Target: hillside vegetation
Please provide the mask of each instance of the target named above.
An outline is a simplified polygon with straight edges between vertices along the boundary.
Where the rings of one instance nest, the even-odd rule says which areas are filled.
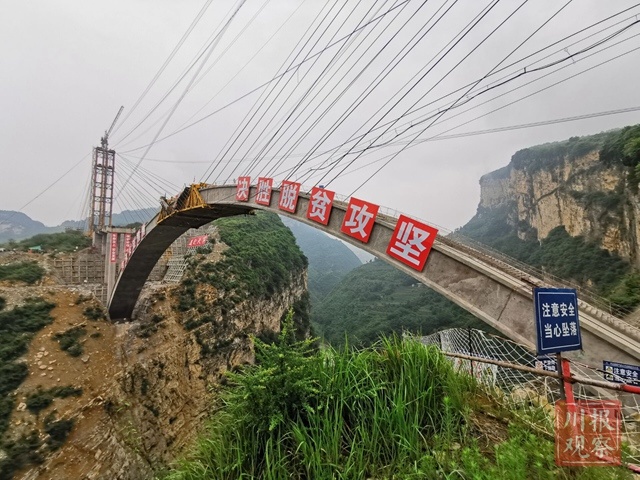
[[[400,334],[404,331],[427,334],[446,328],[471,326],[484,329],[489,328],[470,314],[435,292],[388,264],[379,260],[375,260],[357,268],[348,274],[321,303],[312,307],[312,321],[317,331],[325,340],[333,345],[341,345],[347,338],[350,343],[369,345],[377,341],[381,335]]]
[[[624,479],[632,476],[625,468],[563,469],[554,465],[554,444],[550,438],[532,430],[512,412],[499,407],[468,377],[458,374],[438,350],[412,341],[401,341],[396,337],[384,340],[372,348],[357,351],[327,349],[313,352],[310,340],[296,342],[289,318],[277,342],[269,345],[256,340],[257,364],[231,375],[204,433],[191,455],[163,478],[170,480],[231,479],[383,479],[467,479],[490,480],[555,479]]]
[[[308,288],[312,305],[316,305],[321,301],[338,285],[345,275],[362,264],[356,255],[340,241],[325,234],[314,228],[293,220],[283,217],[283,222],[292,232],[296,238],[296,241],[307,258],[309,263],[308,272]]]
[[[221,241],[229,247],[224,252],[221,260],[214,262],[206,258],[205,254],[211,251],[211,245],[203,247],[197,255],[191,259],[190,264],[177,292],[177,310],[184,312],[185,326],[190,330],[208,322],[220,329],[219,318],[226,319],[230,311],[239,303],[249,298],[258,299],[268,299],[291,285],[292,279],[299,277],[308,265],[307,260],[296,244],[295,239],[290,230],[283,225],[278,216],[270,213],[260,212],[254,215],[223,218],[213,222],[218,228]],[[308,297],[303,297],[300,303],[294,306],[299,314],[296,318],[308,328]],[[213,299],[210,293],[203,285],[215,288],[217,293]]]
[[[32,247],[39,247],[45,252],[51,252],[55,251],[62,252],[71,252],[80,249],[88,248],[91,244],[91,238],[86,235],[82,230],[69,230],[68,231],[56,233],[46,233],[38,234],[24,240],[18,241],[10,241],[4,244],[0,245],[7,249],[13,249],[25,251]]]

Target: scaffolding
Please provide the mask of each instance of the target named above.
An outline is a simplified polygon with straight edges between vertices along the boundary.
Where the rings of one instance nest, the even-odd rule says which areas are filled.
[[[210,224],[196,229],[190,229],[173,243],[170,248],[170,256],[167,263],[167,269],[163,279],[164,283],[178,283],[182,278],[187,267],[188,258],[195,253],[197,249],[202,247],[189,247],[188,242],[193,237],[201,235],[212,235],[218,228]]]

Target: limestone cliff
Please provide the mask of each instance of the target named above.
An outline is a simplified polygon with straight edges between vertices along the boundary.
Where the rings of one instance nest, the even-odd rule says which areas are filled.
[[[640,261],[640,245],[638,241],[640,230],[640,206],[637,190],[637,182],[633,155],[624,156],[623,150],[616,158],[610,151],[620,136],[620,131],[616,131],[528,148],[514,154],[509,165],[485,175],[480,179],[481,197],[478,209],[478,217],[500,211],[521,239],[544,240],[555,227],[563,226],[572,237],[580,236],[638,265]]]
[[[232,225],[211,235],[211,244],[192,257],[185,277],[180,284],[146,284],[135,322],[114,324],[106,319],[87,319],[87,297],[61,288],[51,324],[36,334],[24,359],[33,372],[15,394],[18,407],[34,390],[67,383],[83,389],[80,397],[57,399],[36,417],[22,406],[13,413],[7,437],[14,438],[39,428],[45,416],[53,414],[60,418],[73,419],[73,427],[63,445],[54,451],[39,447],[38,465],[28,466],[15,475],[15,479],[147,479],[177,458],[196,437],[207,415],[217,388],[225,379],[224,372],[254,361],[252,336],[268,338],[280,330],[280,320],[292,305],[297,311],[301,326],[308,328],[307,278],[306,261],[290,233],[274,215],[229,219]],[[83,327],[82,355],[74,358],[61,351],[55,334],[77,327]],[[53,371],[41,377],[39,368],[46,354],[46,365],[53,365]],[[255,273],[263,275],[253,283]]]

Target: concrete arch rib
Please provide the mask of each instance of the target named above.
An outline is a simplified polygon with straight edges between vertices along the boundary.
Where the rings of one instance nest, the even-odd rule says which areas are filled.
[[[336,200],[327,227],[305,218],[310,197],[302,192],[299,197],[296,212],[292,214],[277,208],[280,192],[274,188],[270,207],[255,204],[256,187],[251,188],[248,202],[237,202],[235,196],[236,186],[211,186],[199,191],[208,207],[179,212],[159,223],[155,217],[147,226],[147,235],[137,247],[118,280],[111,298],[109,310],[112,319],[130,318],[143,285],[156,262],[173,241],[188,229],[200,226],[218,218],[246,213],[259,209],[287,216],[321,230],[363,249],[385,261],[441,294],[515,341],[531,348],[536,344],[533,318],[532,285],[521,276],[496,267],[447,239],[438,236],[425,267],[420,273],[387,256],[386,249],[395,228],[396,219],[379,213],[368,244],[363,244],[339,231],[347,209],[347,204]],[[582,311],[580,315],[582,326],[584,351],[569,355],[596,366],[604,359],[628,363],[637,363],[640,359],[640,331],[602,321],[595,315]]]

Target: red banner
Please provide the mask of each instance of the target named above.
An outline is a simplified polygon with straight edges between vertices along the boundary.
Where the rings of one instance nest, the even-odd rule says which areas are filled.
[[[556,464],[560,466],[590,466],[621,465],[621,438],[620,434],[621,402],[613,400],[579,400],[574,403],[568,403],[564,401],[557,401],[555,407],[555,454]]]
[[[351,197],[341,228],[341,232],[359,240],[364,243],[368,243],[379,207],[380,206],[361,200]]]
[[[298,199],[299,192],[301,184],[284,180],[282,184],[280,191],[280,197],[278,207],[282,210],[292,213],[295,213],[296,208]]]
[[[116,233],[111,233],[110,252],[110,262],[112,263],[116,263],[117,259],[118,243],[118,234]]]
[[[255,202],[258,204],[268,206],[270,205],[272,189],[273,182],[273,178],[266,178],[260,177],[258,180],[256,197],[255,198]]]
[[[422,271],[438,231],[434,228],[403,215],[399,216],[393,235],[387,248],[387,254],[415,270]]]
[[[203,246],[207,243],[208,239],[208,235],[201,235],[203,236],[199,236],[193,237],[188,241],[187,246],[188,247],[198,247]]]
[[[307,213],[307,218],[327,226],[329,219],[334,199],[335,193],[318,187],[314,187],[311,192]]]
[[[248,201],[249,197],[250,181],[250,177],[238,177],[237,182],[236,201]]]
[[[132,237],[131,233],[125,233],[124,236],[124,249],[125,255],[127,258],[131,255],[132,251]]]

